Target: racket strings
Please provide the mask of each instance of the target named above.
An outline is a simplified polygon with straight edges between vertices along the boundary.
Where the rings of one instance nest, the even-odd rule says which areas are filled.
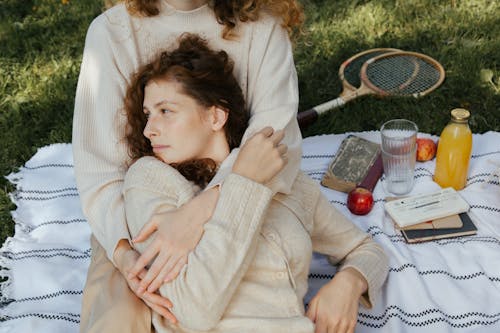
[[[344,69],[344,79],[352,86],[357,88],[361,85],[361,81],[360,76],[361,68],[366,61],[379,55],[387,53],[393,50],[377,50],[367,53],[363,54],[353,59],[348,63]]]
[[[441,76],[440,72],[433,64],[428,62],[421,58],[410,55],[401,55],[381,58],[373,62],[367,66],[366,73],[368,80],[379,90],[392,95],[415,95],[426,91],[436,85],[439,81]]]

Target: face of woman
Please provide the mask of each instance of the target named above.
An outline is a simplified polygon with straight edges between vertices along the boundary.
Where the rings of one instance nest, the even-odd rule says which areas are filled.
[[[150,140],[155,156],[167,164],[178,163],[194,159],[211,158],[218,162],[214,152],[214,145],[216,134],[211,123],[209,114],[210,110],[198,104],[196,100],[183,93],[181,84],[171,80],[157,79],[150,82],[145,86],[143,109],[148,118],[143,134]]]

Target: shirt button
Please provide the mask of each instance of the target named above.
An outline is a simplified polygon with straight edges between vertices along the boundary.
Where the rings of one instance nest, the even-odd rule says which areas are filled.
[[[274,233],[270,233],[267,235],[269,240],[274,241],[276,240],[276,235]]]
[[[279,279],[284,279],[286,276],[285,272],[278,272],[277,274],[276,272],[276,277]]]

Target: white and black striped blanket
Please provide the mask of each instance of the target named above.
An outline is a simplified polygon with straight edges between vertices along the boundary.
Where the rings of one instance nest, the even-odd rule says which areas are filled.
[[[500,163],[500,133],[490,132],[474,136],[473,151],[467,185],[460,193],[471,206],[471,213],[478,228],[477,235],[409,245],[384,214],[383,205],[385,195],[381,180],[374,191],[375,206],[368,216],[360,217],[351,215],[345,206],[346,194],[323,188],[324,192],[333,204],[382,245],[391,258],[389,275],[377,304],[372,310],[360,309],[356,332],[500,332],[500,184],[497,174]],[[15,235],[6,241],[0,251],[0,275],[9,278],[1,283],[0,332],[78,332],[81,295],[90,256],[89,236],[90,230],[81,211],[78,194],[74,180],[71,148],[70,144],[57,144],[41,148],[18,172],[7,176],[17,189],[11,196],[18,208],[12,213],[16,224]],[[364,132],[311,137],[304,139],[302,169],[319,182],[342,140],[349,134],[355,134],[373,141],[379,141],[379,132]],[[433,192],[439,188],[432,180],[434,161],[416,164],[416,183],[412,194]],[[322,257],[315,256],[310,273],[310,290],[305,300],[335,273]]]

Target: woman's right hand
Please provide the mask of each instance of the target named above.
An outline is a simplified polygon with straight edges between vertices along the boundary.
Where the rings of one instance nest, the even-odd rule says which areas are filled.
[[[259,183],[264,184],[268,183],[273,177],[281,171],[288,161],[286,155],[288,149],[286,145],[280,142],[284,139],[284,130],[275,131],[270,127],[266,127],[255,134],[242,145],[232,169],[233,172]]]
[[[138,276],[130,277],[128,273],[136,263],[140,254],[129,246],[128,243],[118,247],[114,254],[114,259],[118,269],[125,279],[129,287],[136,296],[143,300],[148,307],[167,319],[173,324],[177,323],[177,319],[169,310],[173,306],[170,300],[156,293],[144,292],[139,292],[141,279],[145,276],[147,272],[145,269],[138,274]]]

